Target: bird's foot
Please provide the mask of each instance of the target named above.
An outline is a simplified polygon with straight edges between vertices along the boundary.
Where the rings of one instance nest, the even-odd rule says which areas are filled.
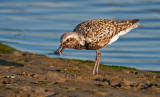
[[[93,72],[93,75],[98,75],[98,72]]]

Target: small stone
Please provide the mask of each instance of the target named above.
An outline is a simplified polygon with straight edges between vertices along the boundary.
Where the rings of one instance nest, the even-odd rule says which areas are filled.
[[[27,72],[22,72],[21,75],[25,75],[26,73]]]
[[[82,79],[82,76],[78,76],[75,78],[79,79]]]
[[[157,74],[156,77],[159,78],[160,78],[160,74]]]
[[[2,84],[9,84],[9,82],[7,81],[3,81]]]
[[[33,74],[33,76],[32,74],[33,78],[37,78],[38,76],[38,74]]]
[[[105,87],[106,86],[109,85],[109,82],[104,82]]]
[[[52,65],[49,67],[54,67]]]
[[[15,78],[15,76],[14,75],[11,75],[7,76],[7,78]]]
[[[158,77],[155,75],[152,77],[155,79]]]
[[[142,90],[142,86],[140,85],[139,84],[136,88],[140,90],[141,88]]]
[[[22,91],[17,91],[17,93],[22,93]]]
[[[32,83],[37,84],[40,83],[38,82],[40,81],[36,81]]]
[[[31,76],[32,74],[33,73],[28,73],[27,76]]]
[[[132,71],[133,74],[138,74],[140,72],[136,71]]]
[[[131,80],[124,79],[123,81],[125,85],[131,85],[135,83],[134,81],[129,81]]]
[[[124,70],[121,72],[127,73],[125,74],[130,74],[130,71],[128,70]]]
[[[96,84],[96,86],[105,86],[102,84]]]
[[[5,78],[5,76],[0,76],[0,78]]]
[[[147,80],[145,81],[147,84],[151,84],[151,81]]]
[[[126,89],[130,89],[132,87],[129,85],[124,85],[122,84],[120,88]]]
[[[42,93],[46,91],[42,88],[38,87],[37,87],[34,89],[34,92],[38,93]]]
[[[31,53],[31,55],[35,55],[35,53]]]
[[[16,56],[23,56],[22,52],[16,51],[12,52],[12,54],[14,54]]]
[[[28,57],[29,57],[29,54],[25,52],[21,55]]]

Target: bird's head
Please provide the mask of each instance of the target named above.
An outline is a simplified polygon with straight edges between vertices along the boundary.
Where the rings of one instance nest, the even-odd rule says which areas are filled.
[[[78,45],[83,44],[82,42],[82,38],[77,34],[79,33],[73,32],[68,32],[64,34],[63,34],[60,39],[61,44],[57,50],[58,51],[53,52],[56,54],[62,55],[61,54],[65,48],[70,48],[77,49]]]

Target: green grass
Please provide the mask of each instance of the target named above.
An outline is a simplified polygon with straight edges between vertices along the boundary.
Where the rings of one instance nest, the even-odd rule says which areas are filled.
[[[75,73],[78,72],[76,73],[81,72],[79,70],[67,68],[68,69],[62,69],[63,72]]]
[[[9,45],[5,45],[1,43],[0,44],[0,54],[4,54],[9,53],[15,51],[17,50],[15,49],[14,49],[8,46]]]
[[[122,66],[118,66],[108,65],[100,64],[100,68],[102,69],[106,69],[117,70],[129,70],[140,71],[138,69],[127,67]],[[68,59],[66,60],[70,60],[82,63],[85,65],[90,66],[94,66],[95,62],[93,61],[87,60],[85,61],[77,59]]]
[[[148,71],[155,74],[160,74],[160,71]]]

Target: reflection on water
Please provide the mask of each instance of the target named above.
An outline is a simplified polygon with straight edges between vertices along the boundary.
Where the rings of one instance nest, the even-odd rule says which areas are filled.
[[[48,55],[58,48],[60,43],[59,38],[63,33],[72,31],[75,26],[79,23],[84,21],[98,18],[102,18],[118,20],[123,20],[136,18],[140,19],[141,26],[137,29],[130,31],[127,35],[123,36],[116,42],[106,47],[101,50],[102,54],[102,58],[101,63],[112,65],[128,66],[144,70],[160,70],[160,6],[160,1],[158,0],[112,0],[92,0],[92,2],[89,0],[83,0],[79,1],[73,0],[60,0],[24,0],[23,1],[17,0],[12,1],[10,0],[0,0],[0,41],[13,47],[23,51],[32,52],[36,53],[43,54],[53,57],[69,58],[73,59],[94,60],[95,58],[95,51],[66,49],[61,56]]]

